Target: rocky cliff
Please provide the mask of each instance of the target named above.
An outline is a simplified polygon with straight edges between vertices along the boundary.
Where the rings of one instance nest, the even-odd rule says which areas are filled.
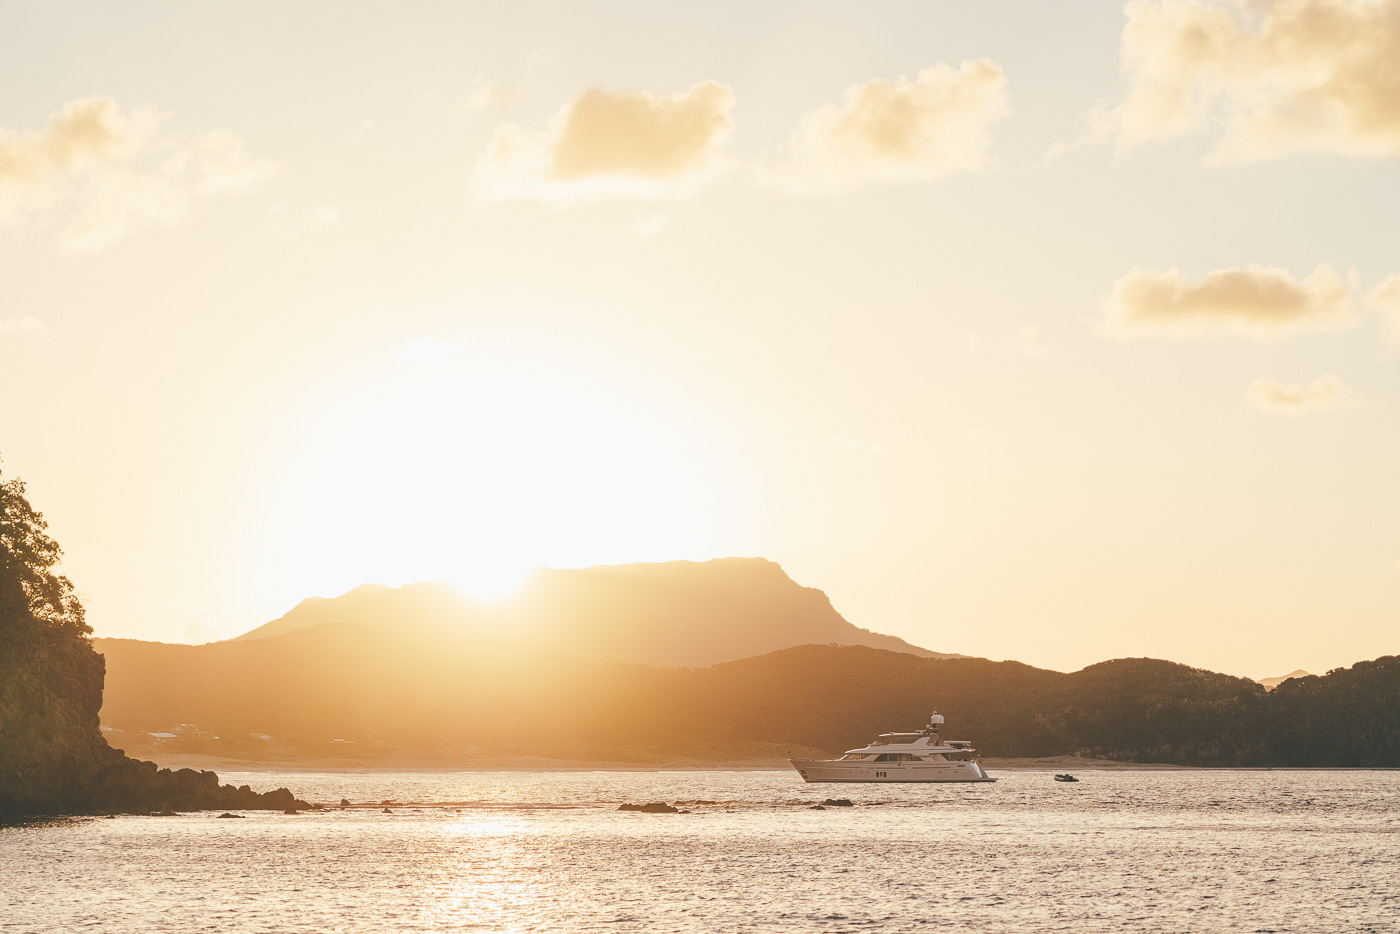
[[[29,506],[21,481],[0,482],[0,819],[39,814],[134,812],[206,809],[290,809],[307,807],[284,788],[267,794],[221,785],[213,772],[159,770],[153,763],[134,760],[108,745],[99,729],[99,711],[102,706],[105,664],[90,643],[81,605],[68,579],[53,573],[61,552],[47,533],[43,517]]]

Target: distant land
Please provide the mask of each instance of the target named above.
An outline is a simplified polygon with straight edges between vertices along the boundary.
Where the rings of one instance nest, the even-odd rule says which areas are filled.
[[[1285,681],[1296,678],[1301,678],[1312,677],[1311,673],[1300,669],[1285,675],[1273,677],[1258,679],[1258,683],[1262,685],[1268,690],[1272,690]]]
[[[788,750],[840,752],[887,730],[917,727],[935,708],[948,717],[949,736],[973,740],[984,755],[1025,759],[1056,756],[1186,765],[1400,766],[1400,658],[1386,657],[1317,676],[1287,679],[1270,692],[1258,682],[1153,659],[1116,659],[1067,674],[1008,661],[943,656],[850,625],[819,592],[794,584],[775,564],[748,558],[552,572],[535,581],[516,606],[470,601],[438,585],[358,589],[338,599],[305,602],[284,617],[235,640],[199,646],[96,639],[107,660],[107,690],[101,717],[110,742],[154,757],[199,754],[268,765],[335,759],[362,767],[410,762],[463,768],[504,759],[638,764],[780,762]]]
[[[407,630],[455,628],[478,631],[487,636],[504,634],[586,660],[669,667],[705,667],[807,643],[860,645],[934,658],[964,657],[920,648],[896,637],[861,629],[840,616],[822,591],[797,584],[774,562],[756,558],[724,558],[701,562],[681,561],[591,567],[577,570],[537,569],[515,596],[499,601],[475,600],[445,582],[413,584],[398,588],[366,584],[334,599],[307,598],[285,615],[237,638],[242,641],[265,638],[304,629],[351,622]]]

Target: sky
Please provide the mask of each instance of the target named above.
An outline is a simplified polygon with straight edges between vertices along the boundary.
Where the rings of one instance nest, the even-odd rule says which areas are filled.
[[[310,596],[333,596],[362,583],[448,579],[477,594],[505,594],[531,568],[746,555],[771,558],[855,623],[930,648],[1070,670],[1108,658],[1149,655],[1249,677],[1327,670],[1400,650],[1400,0],[1146,0],[1068,3],[919,1],[876,3],[511,3],[9,3],[0,8],[0,464],[46,515],[97,635],[198,642],[248,631]]]

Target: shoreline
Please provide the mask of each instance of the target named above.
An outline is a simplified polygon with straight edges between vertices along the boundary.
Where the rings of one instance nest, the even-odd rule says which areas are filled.
[[[481,757],[448,762],[438,759],[392,757],[381,760],[369,759],[306,757],[240,758],[181,753],[150,757],[165,769],[193,768],[221,772],[384,774],[486,772],[615,772],[622,773],[734,771],[790,771],[792,767],[783,759],[769,757],[740,759],[677,757],[643,763],[614,760],[555,759],[533,756]],[[1162,763],[1142,763],[1065,756],[1033,758],[986,758],[981,761],[989,771],[1036,772],[1063,771],[1284,771],[1339,770],[1335,767],[1193,766]],[[1382,770],[1357,767],[1357,771]]]

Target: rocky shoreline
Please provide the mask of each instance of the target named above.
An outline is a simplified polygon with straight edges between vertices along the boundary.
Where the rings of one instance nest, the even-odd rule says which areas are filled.
[[[68,801],[64,813],[141,814],[213,810],[267,810],[296,811],[308,809],[311,805],[295,797],[286,787],[263,793],[255,792],[247,785],[237,786],[221,784],[215,772],[184,768],[175,770],[158,768],[155,763],[122,757],[101,773],[93,784],[87,801]]]

